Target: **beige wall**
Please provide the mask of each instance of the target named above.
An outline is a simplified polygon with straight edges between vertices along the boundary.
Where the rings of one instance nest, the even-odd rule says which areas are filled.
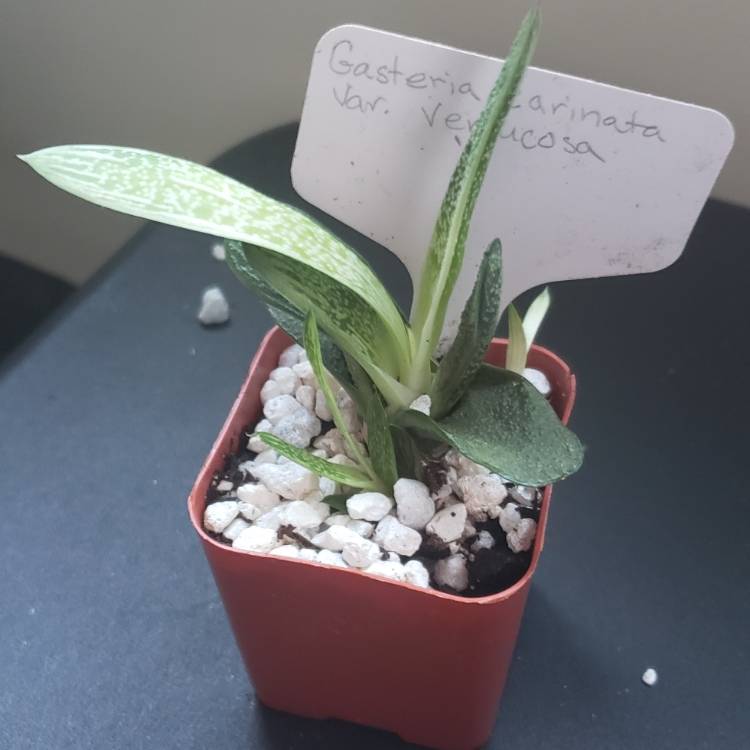
[[[0,0],[0,250],[79,282],[99,267],[139,225],[136,221],[96,209],[54,190],[13,158],[13,154],[64,142],[115,143],[161,150],[205,162],[251,134],[299,117],[310,57],[316,41],[326,29],[344,22],[363,23],[490,54],[503,54],[530,0],[465,0],[450,2],[431,0],[29,0]],[[541,43],[535,61],[540,66],[718,108],[735,121],[737,143],[715,192],[717,196],[750,205],[750,84],[750,3],[746,0],[606,0],[547,0]]]

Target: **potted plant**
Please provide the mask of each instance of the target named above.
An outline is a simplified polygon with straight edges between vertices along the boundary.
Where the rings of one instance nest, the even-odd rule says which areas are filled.
[[[580,468],[582,445],[566,427],[575,395],[575,380],[562,360],[531,343],[550,303],[546,290],[534,301],[523,319],[509,306],[509,341],[492,340],[500,315],[501,243],[489,242],[455,339],[443,355],[438,351],[447,303],[459,272],[474,205],[498,134],[534,50],[540,13],[533,9],[526,17],[448,185],[428,251],[409,323],[368,265],[354,251],[306,215],[200,165],[141,150],[100,146],[65,146],[42,150],[21,158],[54,184],[101,206],[225,238],[228,266],[266,305],[278,323],[260,345],[246,381],[190,495],[189,512],[210,563],[251,678],[264,704],[307,716],[341,718],[396,731],[405,739],[437,748],[476,748],[490,734],[530,583],[542,546],[553,483]]]

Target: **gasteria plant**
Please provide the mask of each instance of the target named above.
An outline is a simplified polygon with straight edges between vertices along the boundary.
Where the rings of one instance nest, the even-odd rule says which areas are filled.
[[[529,348],[550,302],[546,290],[533,302],[523,322],[512,305],[509,309],[510,342],[505,370],[482,362],[500,317],[501,243],[497,238],[488,245],[460,321],[457,337],[443,358],[437,361],[437,346],[444,325],[447,305],[463,262],[464,248],[474,208],[497,137],[535,48],[540,20],[539,10],[529,11],[452,175],[438,215],[415,298],[410,324],[369,266],[353,250],[306,214],[200,165],[161,154],[131,148],[79,145],[48,148],[20,157],[52,183],[99,206],[224,238],[228,263],[235,275],[261,298],[281,327],[304,346],[335,421],[348,445],[356,466],[334,464],[262,432],[261,439],[280,453],[346,486],[389,490],[398,476],[412,476],[418,471],[420,452],[436,443],[447,444],[510,481],[525,485],[542,486],[577,471],[584,453],[578,439],[563,426],[545,399],[521,375]],[[351,395],[368,427],[368,454],[364,453],[347,429],[327,379],[326,368]],[[410,407],[422,394],[431,397],[429,414]]]

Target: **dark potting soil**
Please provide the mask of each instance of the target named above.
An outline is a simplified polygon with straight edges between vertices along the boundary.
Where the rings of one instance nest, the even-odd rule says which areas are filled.
[[[434,582],[433,572],[436,562],[452,553],[447,544],[436,541],[434,537],[424,536],[423,544],[415,555],[408,559],[418,560],[429,570],[432,589],[469,598],[480,597],[499,593],[513,585],[522,578],[530,566],[533,549],[526,552],[515,553],[508,547],[505,534],[496,519],[485,522],[474,523],[477,532],[486,531],[491,534],[495,542],[495,547],[471,552],[471,547],[478,536],[471,537],[463,542],[461,550],[466,552],[469,586],[465,591],[459,592]],[[232,494],[218,492],[217,485],[224,480],[230,481],[235,487],[246,482],[249,477],[238,467],[245,462],[254,460],[257,454],[244,447],[254,428],[250,426],[243,432],[238,451],[226,456],[222,470],[214,475],[206,494],[206,506],[222,500],[235,499]],[[423,480],[433,494],[445,483],[446,471],[438,461],[429,461],[423,468]],[[280,527],[279,532],[291,542],[295,542],[304,548],[313,546],[290,527]],[[539,521],[539,507],[528,508],[518,504],[517,509],[521,516]],[[204,530],[208,535],[219,543],[231,546],[232,542],[221,534]],[[333,425],[325,424],[322,434]],[[385,552],[382,559],[388,559]]]

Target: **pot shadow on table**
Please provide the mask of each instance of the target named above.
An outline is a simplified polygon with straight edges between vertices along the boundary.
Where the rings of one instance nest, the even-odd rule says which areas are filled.
[[[485,747],[532,747],[558,747],[568,746],[557,744],[562,736],[570,736],[571,740],[588,725],[596,723],[596,714],[612,713],[612,702],[602,692],[601,687],[610,666],[598,663],[588,650],[585,634],[570,616],[552,603],[540,587],[532,587],[521,633],[493,735]],[[379,750],[418,747],[402,740],[395,734],[332,719],[320,720],[301,718],[266,707],[252,695],[246,748],[262,747],[270,750],[350,748]]]

